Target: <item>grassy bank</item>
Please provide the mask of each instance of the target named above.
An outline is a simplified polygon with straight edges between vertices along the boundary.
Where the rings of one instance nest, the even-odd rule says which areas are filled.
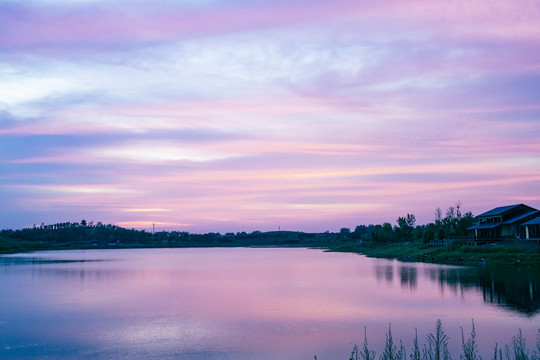
[[[104,238],[114,240],[92,240],[96,235],[88,228],[74,228],[85,236],[69,234],[61,237],[58,230],[32,230],[30,235],[41,235],[25,239],[0,235],[0,253],[12,253],[45,250],[76,249],[150,248],[223,247],[239,247],[262,246],[319,248],[331,251],[360,253],[371,257],[388,258],[411,262],[424,262],[455,265],[502,264],[521,264],[527,266],[540,266],[540,245],[534,242],[518,242],[514,241],[502,242],[495,245],[464,246],[456,245],[445,247],[429,247],[422,242],[389,242],[361,241],[349,235],[329,233],[312,234],[288,231],[230,235],[207,234],[203,235],[191,234],[180,237],[160,236],[117,228],[107,229]],[[72,241],[77,238],[83,238],[86,240]]]
[[[19,239],[14,239],[0,236],[0,254],[6,254],[24,252],[32,251],[49,250],[58,249],[58,245],[50,242],[38,242]]]
[[[118,232],[108,231],[103,238],[111,240],[99,240],[92,234],[62,235],[56,230],[44,231],[36,230],[29,233],[33,236],[28,239],[13,237],[19,234],[12,234],[12,237],[0,235],[0,254],[18,253],[23,252],[46,250],[106,249],[151,248],[189,248],[212,247],[295,247],[329,249],[336,248],[348,244],[354,244],[358,242],[338,234],[327,233],[315,234],[309,234],[300,232],[284,231],[261,232],[249,234],[226,235],[212,234],[186,234],[182,237],[171,238],[160,234],[153,235],[146,233],[128,232],[126,236],[118,236]],[[82,230],[89,232],[88,228]],[[72,240],[78,238],[83,240]]]
[[[372,257],[395,259],[402,261],[423,262],[456,265],[476,265],[485,263],[496,264],[520,264],[528,266],[540,266],[540,247],[537,243],[511,242],[499,243],[495,245],[482,245],[478,246],[462,245],[464,246],[455,245],[447,247],[429,247],[422,243],[418,242],[382,244],[369,241],[365,241],[361,243],[351,244],[345,244],[342,246],[330,247],[329,251],[350,252],[362,254]]]

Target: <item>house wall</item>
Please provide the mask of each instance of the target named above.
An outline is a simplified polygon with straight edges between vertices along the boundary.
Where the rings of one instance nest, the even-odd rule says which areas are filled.
[[[496,229],[484,229],[476,230],[475,233],[478,238],[495,238],[500,237],[502,236],[500,227]]]
[[[511,236],[516,235],[513,231],[513,226],[509,225],[503,225],[501,231],[501,235],[504,236]]]
[[[525,225],[526,237],[528,239],[540,239],[540,225],[527,225],[526,227]]]

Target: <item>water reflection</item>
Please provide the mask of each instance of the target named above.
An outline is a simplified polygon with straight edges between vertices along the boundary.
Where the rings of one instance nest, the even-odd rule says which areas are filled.
[[[478,289],[482,291],[483,301],[487,304],[493,304],[529,317],[534,316],[540,312],[540,269],[536,268],[516,266],[484,266],[476,268],[461,267],[432,266],[424,264],[407,264],[397,263],[393,264],[375,264],[375,277],[379,282],[392,283],[394,279],[394,272],[399,273],[400,286],[414,291],[418,287],[418,268],[424,267],[423,273],[426,279],[439,285],[441,295],[448,291],[453,294],[463,295],[466,290]]]
[[[539,312],[540,308],[540,269],[524,268],[517,266],[507,266],[505,267],[485,267],[478,271],[479,276],[475,277],[476,285],[481,287],[483,291],[484,302],[500,305],[528,316],[533,316]]]
[[[376,265],[375,268],[375,273],[377,280],[384,280],[388,283],[392,283],[394,278],[394,269],[392,265]]]
[[[405,288],[408,288],[412,290],[416,289],[417,287],[418,278],[417,269],[415,266],[401,266],[400,269],[401,286]]]
[[[369,342],[377,352],[383,348],[389,321],[396,338],[410,341],[410,335],[416,327],[422,339],[431,330],[436,319],[441,318],[450,336],[459,340],[461,326],[465,326],[474,318],[482,345],[481,355],[490,354],[494,342],[508,343],[518,328],[522,328],[527,339],[535,339],[537,328],[534,316],[538,309],[540,274],[518,267],[509,269],[467,268],[400,262],[383,259],[371,259],[356,255],[304,249],[170,249],[129,251],[125,250],[43,253],[0,257],[0,276],[3,288],[0,294],[0,359],[78,358],[185,359],[312,359],[315,353],[319,359],[345,359],[350,353],[351,343],[361,343],[365,326],[372,335]],[[513,316],[517,312],[527,316]]]
[[[10,257],[0,257],[0,266],[32,265],[57,264],[82,263],[91,262],[96,262],[109,261],[111,260],[98,259],[94,259],[90,260],[86,259],[52,259],[36,257],[26,257],[22,256]]]
[[[439,283],[439,288],[442,293],[447,290],[454,294],[463,294],[464,288],[468,287],[466,278],[471,275],[470,268],[463,268],[443,267],[441,268],[436,268],[426,269],[426,273],[431,281]]]
[[[466,290],[477,289],[481,290],[483,301],[488,304],[493,304],[529,317],[534,316],[540,312],[540,268],[536,268],[517,266],[501,266],[463,267],[441,266],[429,264],[390,262],[375,262],[374,269],[376,281],[392,285],[398,276],[401,288],[416,291],[418,287],[419,268],[423,270],[423,276],[430,281],[438,284],[441,295],[448,291],[453,294],[463,295]],[[18,255],[20,256],[0,256],[0,267],[4,274],[16,272],[18,267],[27,266],[32,266],[34,277],[69,278],[76,279],[80,282],[91,281],[97,282],[111,278],[125,279],[141,277],[142,271],[138,273],[132,269],[124,269],[115,267],[91,266],[96,263],[120,261],[112,258],[79,259],[30,256]],[[178,278],[197,276],[193,271],[183,273],[176,270],[174,276]]]
[[[516,266],[484,266],[480,268],[467,269],[454,269],[450,271],[439,270],[439,281],[456,289],[460,287],[465,288],[473,287],[481,289],[484,302],[490,304],[494,304],[530,317],[536,315],[540,309],[540,273],[538,269]]]

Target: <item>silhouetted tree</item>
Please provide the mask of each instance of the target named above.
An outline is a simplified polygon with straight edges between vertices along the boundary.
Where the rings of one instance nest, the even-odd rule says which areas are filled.
[[[405,217],[400,217],[396,220],[400,230],[399,235],[401,236],[399,236],[402,240],[409,241],[413,240],[413,233],[414,227],[416,220],[415,216],[411,214],[407,214],[407,216]]]
[[[396,240],[395,234],[391,224],[387,222],[386,222],[382,224],[384,225],[375,225],[374,230],[372,233],[372,240],[376,242],[381,242],[383,243],[392,242]]]
[[[435,236],[435,234],[433,230],[429,229],[425,231],[423,235],[424,242],[428,242],[434,240]]]

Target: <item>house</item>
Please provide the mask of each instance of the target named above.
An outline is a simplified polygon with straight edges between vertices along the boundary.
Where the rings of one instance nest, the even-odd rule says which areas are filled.
[[[481,214],[477,216],[477,222],[467,230],[473,231],[477,241],[493,241],[509,239],[527,239],[526,232],[528,228],[524,224],[538,218],[540,211],[524,204],[513,205],[498,207]]]

